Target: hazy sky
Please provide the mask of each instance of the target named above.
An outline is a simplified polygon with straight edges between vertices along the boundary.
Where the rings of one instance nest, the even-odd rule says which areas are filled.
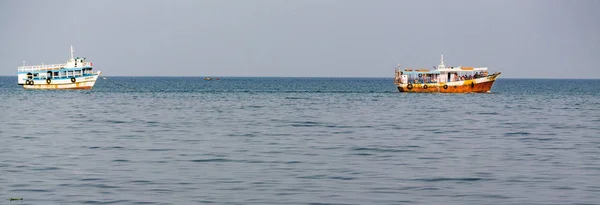
[[[77,1],[55,0],[0,0],[0,75],[16,75],[17,67],[25,60],[29,65],[38,64],[64,63],[69,57],[69,45],[75,46],[75,56],[83,56],[94,63],[94,68],[109,76],[236,76],[393,77],[395,67],[399,62],[403,68],[429,68],[439,63],[439,53],[445,53],[446,65],[487,66],[493,71],[502,71],[505,78],[600,78],[600,0],[559,1],[555,0],[500,0],[496,1],[420,0],[407,1],[397,0],[174,0],[89,0]]]

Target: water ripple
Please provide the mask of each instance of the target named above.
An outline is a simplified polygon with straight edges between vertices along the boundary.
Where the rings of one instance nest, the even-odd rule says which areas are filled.
[[[529,135],[532,133],[526,132],[508,132],[503,134],[505,135],[503,136],[524,136]]]
[[[467,177],[465,178],[427,178],[415,179],[416,181],[433,182],[453,181],[457,181],[458,182],[463,181],[467,182],[480,181],[487,181],[491,179],[480,178],[474,177]]]

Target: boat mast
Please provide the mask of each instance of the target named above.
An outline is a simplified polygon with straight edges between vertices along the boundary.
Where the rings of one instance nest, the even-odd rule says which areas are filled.
[[[439,67],[438,65],[438,69],[443,68],[445,68],[444,61],[443,53],[441,53],[441,61]]]
[[[69,59],[74,59],[74,55],[73,54],[74,50],[72,44],[71,47],[71,51],[70,49],[71,54],[71,58]]]

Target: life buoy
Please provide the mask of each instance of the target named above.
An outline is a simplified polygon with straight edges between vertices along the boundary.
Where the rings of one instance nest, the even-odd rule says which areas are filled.
[[[76,82],[76,78],[72,77],[71,78],[71,82],[74,83]]]
[[[412,90],[413,86],[412,84],[408,84],[407,87],[408,90]]]
[[[448,87],[448,85],[446,84],[442,87],[445,89],[449,88]]]
[[[422,76],[422,74],[418,74],[418,77],[421,78]]]
[[[46,83],[49,84],[51,83],[51,79],[46,79]]]
[[[429,88],[427,87],[429,86],[425,84],[423,87],[425,89]]]

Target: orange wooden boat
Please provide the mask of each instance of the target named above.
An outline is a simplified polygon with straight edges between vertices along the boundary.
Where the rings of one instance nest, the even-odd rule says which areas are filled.
[[[493,84],[501,72],[496,72],[492,74],[488,74],[488,67],[465,67],[461,66],[455,67],[446,67],[444,64],[443,54],[442,53],[440,65],[432,70],[424,69],[413,69],[407,68],[403,70],[398,66],[395,71],[395,79],[394,81],[398,88],[399,92],[433,93],[479,93],[490,92]]]

